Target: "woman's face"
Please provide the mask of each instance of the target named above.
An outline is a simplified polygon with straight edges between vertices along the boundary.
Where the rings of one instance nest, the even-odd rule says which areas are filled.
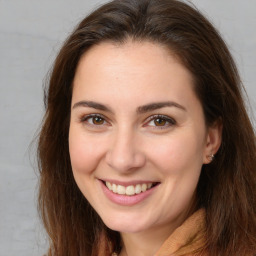
[[[74,78],[69,139],[69,148],[73,173],[78,186],[84,195],[108,227],[121,232],[138,232],[161,229],[168,230],[179,225],[187,216],[195,200],[195,193],[202,165],[209,162],[207,156],[215,152],[215,145],[218,141],[218,128],[206,128],[202,107],[193,90],[193,80],[189,71],[173,56],[166,49],[161,46],[147,42],[128,42],[122,45],[116,45],[109,42],[92,47],[81,59]]]

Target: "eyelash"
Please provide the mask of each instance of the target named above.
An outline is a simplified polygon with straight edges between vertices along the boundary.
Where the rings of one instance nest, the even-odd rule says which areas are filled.
[[[80,119],[80,120],[82,123],[86,122],[88,124],[92,126],[101,126],[105,124],[107,122],[105,117],[103,115],[99,114],[88,114],[90,115],[82,116]],[[94,124],[89,122],[88,120],[92,119],[92,123],[93,122],[93,118],[98,118],[102,120],[103,120],[104,124],[98,124],[100,125]]]
[[[161,125],[159,126],[155,125],[151,127],[154,127],[154,129],[165,129],[170,127],[171,126],[176,125],[176,121],[174,119],[164,115],[154,115],[152,116],[151,116],[147,119],[146,124],[147,126],[150,122],[155,121],[158,119],[162,120],[162,121],[166,122],[163,126]]]
[[[146,123],[142,126],[144,127],[149,126],[155,129],[165,129],[171,126],[172,126],[176,125],[176,121],[174,119],[164,115],[153,115],[146,119]],[[106,117],[100,114],[88,114],[90,115],[82,116],[80,119],[80,120],[83,124],[85,122],[89,125],[95,127],[100,127],[109,123],[106,121]],[[167,122],[163,125],[158,125],[160,126],[154,125],[149,125],[150,122],[154,121],[158,120],[156,119],[160,119],[162,121]],[[100,124],[97,124],[93,123],[93,118],[98,118],[102,120],[104,122]],[[88,121],[91,119],[91,122]]]

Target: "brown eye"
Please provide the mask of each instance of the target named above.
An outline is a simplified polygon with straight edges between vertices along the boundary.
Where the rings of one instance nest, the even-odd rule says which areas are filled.
[[[165,119],[157,118],[153,120],[155,121],[154,122],[155,126],[165,126],[166,124],[166,120]]]
[[[154,115],[148,118],[149,120],[150,121],[146,122],[145,126],[154,127],[159,129],[163,129],[171,127],[175,125],[176,125],[176,121],[174,119],[164,115]]]
[[[91,125],[99,126],[107,124],[106,120],[103,116],[96,114],[92,114],[81,118],[81,122],[90,124]]]
[[[100,117],[96,117],[98,116],[92,118],[92,120],[93,124],[97,125],[101,125],[104,124],[104,119]]]

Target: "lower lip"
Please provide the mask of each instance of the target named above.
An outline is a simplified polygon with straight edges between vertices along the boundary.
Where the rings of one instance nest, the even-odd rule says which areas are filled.
[[[146,191],[139,194],[131,195],[133,196],[121,195],[117,194],[111,191],[104,185],[102,181],[100,181],[102,189],[107,198],[114,203],[125,206],[131,206],[139,203],[143,201],[147,198],[155,191],[158,186],[158,185]]]

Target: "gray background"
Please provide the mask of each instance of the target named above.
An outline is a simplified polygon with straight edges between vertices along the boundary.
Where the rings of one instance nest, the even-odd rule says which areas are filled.
[[[78,21],[91,10],[105,1],[73,0],[0,0],[0,256],[27,256],[42,255],[46,247],[45,235],[37,215],[36,204],[37,182],[35,154],[35,145],[30,146],[41,120],[43,111],[43,99],[42,82],[62,42]],[[253,110],[256,111],[256,89],[254,84],[256,67],[256,0],[193,0],[192,2],[212,20],[227,42],[234,56],[240,70],[243,81],[247,89]]]

